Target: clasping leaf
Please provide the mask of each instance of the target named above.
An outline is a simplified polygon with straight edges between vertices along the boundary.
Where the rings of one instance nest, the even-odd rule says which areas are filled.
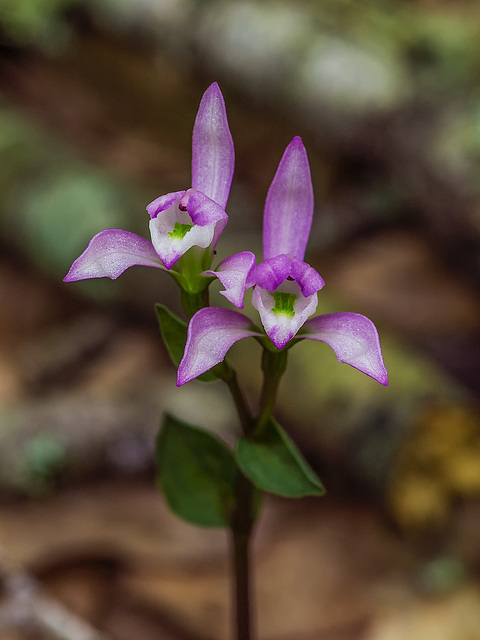
[[[156,453],[158,479],[168,504],[173,512],[182,519],[194,525],[209,527],[226,527],[230,524],[229,519],[235,500],[236,466],[233,453],[217,436],[205,430],[182,421],[170,415],[166,415],[157,440]]]
[[[325,490],[317,476],[305,460],[293,441],[276,421],[271,418],[260,436],[256,439],[240,438],[237,445],[236,452],[237,463],[243,472],[253,483],[259,489],[285,497],[296,498],[311,495],[324,495]]]

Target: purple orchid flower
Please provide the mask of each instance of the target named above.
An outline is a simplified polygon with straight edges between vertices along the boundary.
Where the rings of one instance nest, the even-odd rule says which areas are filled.
[[[224,99],[217,83],[213,83],[205,92],[201,101],[194,125],[192,144],[192,188],[160,196],[146,207],[150,217],[151,242],[133,233],[117,229],[107,229],[94,236],[85,250],[75,261],[63,281],[67,282],[91,278],[105,277],[116,279],[128,268],[135,265],[148,266],[169,270],[181,256],[194,246],[214,249],[228,219],[225,209],[230,190],[234,167],[234,146],[227,119]]]
[[[365,316],[355,313],[334,313],[307,319],[315,312],[318,301],[317,293],[324,285],[324,281],[314,268],[303,261],[313,216],[313,192],[308,158],[302,140],[296,136],[285,151],[267,195],[264,214],[263,235],[264,262],[257,265],[254,254],[247,251],[227,258],[215,270],[206,273],[218,276],[225,288],[222,294],[239,308],[243,308],[243,300],[246,289],[253,285],[252,303],[259,313],[265,332],[277,350],[286,347],[293,338],[325,342],[333,349],[339,362],[347,363],[384,385],[388,385],[388,376],[383,361],[378,333],[373,323]],[[230,347],[237,341],[246,337],[264,335],[252,323],[248,317],[236,311],[212,307],[208,307],[196,312],[189,324],[187,341],[183,358],[178,368],[177,385],[183,385],[222,361]]]

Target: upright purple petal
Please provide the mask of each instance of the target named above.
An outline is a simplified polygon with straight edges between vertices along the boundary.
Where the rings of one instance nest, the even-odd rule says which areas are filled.
[[[83,253],[75,260],[63,281],[68,282],[92,278],[106,277],[115,279],[123,273],[127,268],[137,265],[164,268],[151,242],[137,235],[127,231],[116,229],[106,229],[94,236]]]
[[[230,347],[237,341],[246,337],[260,335],[252,327],[251,319],[236,311],[214,307],[207,307],[198,311],[190,320],[184,354],[178,368],[177,379],[177,386],[180,386],[204,373],[223,360]]]
[[[223,295],[237,308],[243,308],[244,304],[244,298],[246,289],[251,285],[251,275],[254,269],[256,261],[255,255],[251,252],[245,251],[233,255],[227,258],[220,263],[215,271],[211,270],[205,271],[202,275],[213,275],[217,277],[225,288],[225,290],[219,292]]]
[[[280,163],[267,195],[264,214],[263,231],[263,259],[266,260],[280,254],[289,254],[303,260],[310,231],[313,213],[313,191],[307,154],[301,138],[295,137],[286,149]]]
[[[297,337],[324,342],[333,349],[337,358],[340,363],[346,363],[373,378],[383,385],[388,385],[388,374],[384,364],[378,333],[373,322],[361,314],[346,312],[328,314],[315,317],[306,322],[303,329],[305,333]]]
[[[202,192],[225,209],[230,190],[234,168],[234,149],[233,140],[229,128],[223,96],[217,83],[213,83],[205,92],[201,101],[194,125],[192,144],[192,187]]]

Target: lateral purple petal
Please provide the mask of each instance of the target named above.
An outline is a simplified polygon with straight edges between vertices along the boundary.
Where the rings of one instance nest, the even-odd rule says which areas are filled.
[[[373,322],[361,314],[346,312],[328,314],[315,317],[307,321],[302,329],[306,333],[298,336],[300,338],[305,338],[326,343],[333,349],[337,358],[340,363],[346,363],[378,381],[385,387],[388,383],[388,374],[384,364],[378,333]]]
[[[222,207],[202,192],[194,189],[190,189],[186,191],[184,196],[180,202],[186,209],[191,218],[193,223],[200,226],[204,226],[220,220],[228,221],[228,216]]]
[[[233,255],[225,259],[218,265],[216,270],[209,270],[204,272],[203,275],[213,275],[217,277],[225,288],[225,290],[219,292],[223,295],[237,308],[243,308],[244,304],[244,298],[246,289],[251,285],[251,274],[255,266],[256,260],[255,255],[251,252],[245,251]]]
[[[295,137],[286,149],[280,163],[267,195],[264,214],[263,231],[263,259],[266,260],[280,254],[289,254],[303,260],[312,222],[313,210],[313,191],[307,154],[301,138]]]
[[[191,319],[188,328],[187,340],[183,357],[178,367],[177,380],[177,386],[180,386],[204,373],[223,360],[230,347],[237,341],[246,337],[259,335],[257,331],[253,330],[251,320],[239,312],[222,308],[212,307],[207,307],[198,311]]]
[[[308,264],[293,257],[290,270],[290,275],[299,285],[304,296],[307,297],[320,290],[325,284],[324,280],[316,270]]]
[[[277,255],[257,265],[252,275],[253,282],[260,287],[266,290],[271,291],[275,290],[279,285],[287,279],[290,274],[291,266],[291,260],[287,255],[281,254],[283,255]]]
[[[194,125],[192,143],[192,187],[201,191],[225,209],[230,190],[234,168],[234,146],[228,123],[224,99],[217,83],[213,83],[205,92],[201,101]]]
[[[214,231],[213,238],[211,242],[212,248],[215,249],[218,240],[228,221],[228,216],[222,207],[216,202],[202,192],[191,189],[186,192],[185,200],[188,195],[188,201],[186,205],[187,211],[195,225],[202,226],[206,226],[214,223]]]
[[[179,200],[186,194],[185,190],[163,195],[157,198],[148,205],[147,205],[146,209],[152,220],[157,217],[159,213],[167,209],[178,200]]]
[[[92,278],[106,277],[115,279],[131,266],[149,266],[164,269],[164,268],[151,242],[137,235],[127,231],[116,229],[106,229],[94,236],[83,253],[75,260],[64,279],[65,282],[69,282]]]

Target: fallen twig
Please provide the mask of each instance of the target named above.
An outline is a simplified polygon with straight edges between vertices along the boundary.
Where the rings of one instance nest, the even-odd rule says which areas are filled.
[[[26,572],[8,562],[0,551],[0,582],[3,592],[0,602],[0,632],[13,629],[18,630],[38,631],[58,640],[108,640],[107,636],[95,629],[87,622],[71,612],[54,598],[43,591],[41,585],[31,576]]]

